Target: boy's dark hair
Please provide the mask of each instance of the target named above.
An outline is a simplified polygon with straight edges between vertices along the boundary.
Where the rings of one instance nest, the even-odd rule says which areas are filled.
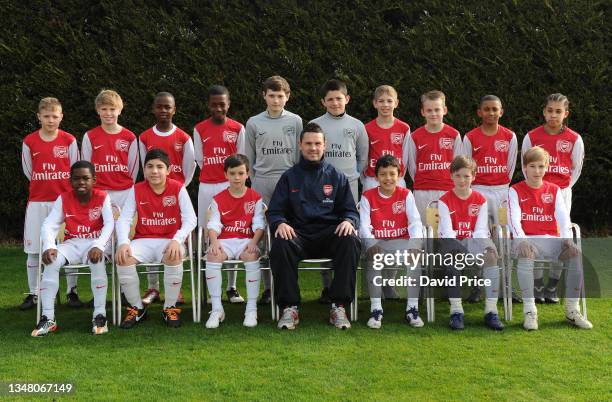
[[[247,172],[249,171],[249,161],[247,157],[245,155],[241,154],[235,154],[226,158],[224,162],[224,172],[226,172],[231,168],[240,167],[238,166],[245,165]]]
[[[489,95],[485,95],[480,99],[478,107],[480,108],[484,102],[489,101],[496,101],[500,103],[500,105],[502,105],[502,101],[501,100],[498,96],[490,94]]]
[[[280,76],[276,75],[267,78],[263,84],[263,89],[264,95],[268,90],[275,91],[283,91],[286,95],[290,95],[290,86],[286,79]]]
[[[146,167],[147,162],[154,159],[159,159],[168,167],[170,166],[170,162],[168,154],[164,151],[160,149],[156,148],[154,148],[147,152],[147,153],[145,157],[144,164]]]
[[[84,160],[81,160],[77,161],[71,166],[70,170],[70,174],[72,177],[74,170],[84,168],[89,169],[89,170],[92,175],[92,177],[96,177],[95,166],[89,161]]]
[[[219,85],[211,85],[213,86],[209,87],[207,95],[207,99],[210,99],[211,96],[220,95],[225,95],[229,98],[230,96],[229,91],[225,86]]]
[[[301,142],[303,138],[305,133],[309,132],[314,133],[321,133],[323,136],[324,142],[325,140],[325,134],[321,126],[320,127],[317,123],[311,122],[304,126],[302,131],[300,134],[300,142]]]
[[[344,82],[338,79],[331,79],[322,86],[320,90],[321,98],[324,99],[329,91],[339,91],[345,95],[348,95],[348,91],[347,86]]]
[[[391,167],[396,167],[398,170],[398,175],[401,171],[401,166],[399,161],[395,156],[387,154],[380,157],[377,161],[375,167],[375,175],[377,175],[379,170],[382,168],[388,167],[393,166]]]
[[[164,97],[166,97],[171,98],[174,102],[175,100],[175,99],[173,95],[171,93],[162,91],[157,93],[154,98],[153,103],[155,103],[157,99]]]

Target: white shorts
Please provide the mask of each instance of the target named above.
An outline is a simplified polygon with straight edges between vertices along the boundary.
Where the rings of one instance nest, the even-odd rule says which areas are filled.
[[[198,193],[198,226],[206,228],[206,217],[207,211],[209,207],[212,202],[213,197],[220,192],[224,190],[229,186],[229,182],[224,182],[220,183],[200,183]]]
[[[69,264],[88,264],[88,254],[93,245],[93,239],[86,239],[72,238],[61,243],[57,245],[58,253],[62,254],[66,259]]]
[[[570,187],[566,187],[568,188],[560,189],[560,192],[562,196],[569,214],[570,214],[571,217],[572,196],[572,188]]]
[[[361,177],[362,189],[362,193],[370,189],[374,188],[378,186],[378,182],[375,177],[363,176]],[[398,182],[398,186],[406,188],[406,183],[404,178],[399,178]]]
[[[423,224],[424,226],[426,223],[427,218],[426,213],[427,206],[434,201],[438,201],[439,199],[446,191],[442,190],[414,190],[413,193],[415,199],[415,203]]]
[[[40,252],[40,232],[43,222],[50,212],[53,206],[54,202],[28,202],[26,209],[24,228],[24,252],[28,254],[36,254]]]
[[[499,209],[504,201],[507,201],[508,195],[508,186],[493,186],[477,185],[473,185],[472,188],[481,194],[486,198],[488,207],[488,211],[489,223],[498,224],[499,222]]]
[[[111,201],[111,204],[114,210],[118,208],[120,212],[123,207],[127,199],[128,194],[131,188],[124,190],[105,190],[109,196]]]
[[[545,235],[541,236],[528,236],[527,239],[517,239],[513,240],[513,245],[512,249],[514,257],[518,257],[518,250],[519,244],[523,241],[527,241],[533,245],[536,250],[535,258],[558,260],[560,254],[562,250],[562,246],[563,240],[569,240],[556,237]]]
[[[272,196],[278,182],[281,176],[271,177],[259,177],[257,176],[252,179],[252,187],[254,191],[261,195],[264,204],[269,205]]]
[[[165,248],[172,239],[150,238],[139,238],[131,241],[130,246],[131,251],[134,258],[141,263],[157,264],[162,262]],[[182,258],[186,255],[184,245],[181,245]]]
[[[219,242],[225,253],[228,259],[232,260],[238,260],[243,251],[245,250],[248,244],[251,239],[247,238],[232,238],[228,239],[219,239]]]

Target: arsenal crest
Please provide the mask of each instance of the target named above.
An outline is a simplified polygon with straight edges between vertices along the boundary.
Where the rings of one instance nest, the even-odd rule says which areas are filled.
[[[174,145],[174,150],[177,152],[181,152],[183,148],[183,144],[179,142],[175,142]]]
[[[552,203],[553,201],[553,195],[550,193],[543,193],[541,196],[542,202],[548,204]]]
[[[289,136],[295,136],[296,134],[296,130],[294,126],[289,126],[283,126],[282,129],[284,135]]]
[[[439,139],[439,148],[442,149],[453,149],[454,141],[453,139],[445,137],[443,137]]]
[[[246,214],[253,214],[255,209],[256,202],[254,201],[244,202],[244,210]]]
[[[53,149],[53,153],[55,158],[68,158],[68,147],[66,146],[54,146]]]
[[[228,131],[224,131],[223,134],[223,141],[225,142],[232,143],[236,143],[238,134],[236,132]]]
[[[351,128],[345,128],[343,131],[344,137],[351,138],[353,138],[353,140],[356,136],[355,130]]]
[[[162,200],[162,205],[165,207],[173,206],[176,205],[176,197],[174,196],[164,196]]]
[[[98,220],[101,215],[101,212],[102,208],[100,206],[93,208],[88,211],[89,220],[92,221]]]
[[[392,204],[392,210],[393,214],[401,214],[405,212],[405,205],[403,201],[398,201]]]
[[[494,142],[494,144],[495,150],[499,152],[508,152],[509,148],[509,142],[504,140],[498,140]]]
[[[402,133],[395,132],[390,134],[391,138],[391,143],[394,144],[401,144],[403,140],[404,134]]]
[[[468,207],[468,212],[469,216],[476,216],[479,214],[480,208],[481,206],[477,204],[470,204]]]
[[[556,144],[556,149],[558,152],[569,153],[572,151],[573,146],[571,142],[564,140],[558,140]]]
[[[127,141],[123,140],[117,140],[115,143],[115,147],[117,151],[124,152],[128,152],[129,148],[129,144]]]
[[[330,197],[333,192],[333,186],[328,184],[324,185],[323,186],[323,192],[325,196]]]

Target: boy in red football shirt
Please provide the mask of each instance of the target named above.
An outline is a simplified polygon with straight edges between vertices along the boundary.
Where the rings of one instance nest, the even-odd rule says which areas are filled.
[[[534,258],[549,258],[567,263],[565,313],[567,321],[580,328],[591,329],[593,325],[581,315],[578,302],[583,284],[581,271],[578,263],[579,253],[572,241],[571,221],[559,186],[543,180],[549,164],[550,156],[542,147],[537,146],[525,151],[522,160],[523,168],[526,179],[512,186],[508,195],[508,217],[514,241],[514,250],[518,257],[517,274],[523,297],[524,320],[523,327],[528,330],[538,330],[537,310],[534,295]]]
[[[398,159],[392,155],[384,155],[375,163],[375,173],[379,186],[364,192],[360,201],[360,225],[359,232],[370,261],[374,259],[375,254],[390,253],[400,250],[408,250],[411,254],[416,255],[421,251],[422,243],[423,227],[411,191],[397,184],[401,170],[401,165]],[[371,316],[367,323],[368,327],[375,329],[381,328],[383,315],[381,296],[381,280],[386,277],[370,263],[367,270],[367,278],[371,304]],[[415,285],[408,286],[408,293],[405,319],[413,327],[420,327],[424,325],[418,311],[419,284],[421,269],[419,265],[407,266],[408,277],[415,279]]]
[[[19,307],[22,310],[31,309],[37,302],[37,276],[39,260],[40,238],[40,229],[43,222],[51,210],[54,202],[60,194],[71,189],[69,179],[71,165],[78,160],[78,148],[76,140],[71,134],[59,129],[63,116],[61,103],[55,98],[48,97],[42,99],[39,103],[37,116],[42,128],[31,133],[24,138],[22,149],[22,165],[24,173],[30,182],[28,203],[26,209],[24,228],[24,250],[27,255],[27,273],[29,288],[29,293]],[[75,307],[80,307],[81,303],[76,292],[77,276],[67,276],[68,305]]]
[[[183,271],[184,243],[195,227],[197,219],[187,191],[180,182],[168,178],[170,163],[168,155],[163,150],[153,149],[145,156],[144,173],[145,181],[138,183],[130,190],[116,227],[118,248],[116,254],[117,270],[121,287],[129,304],[126,317],[121,324],[121,328],[131,328],[146,317],[146,311],[140,296],[139,280],[135,265],[139,263],[162,263],[164,267],[164,281],[165,299],[162,317],[168,326],[177,327],[181,325],[180,312],[176,305],[182,281]],[[136,213],[138,217],[135,228],[134,240],[129,240],[130,227]]]
[[[114,208],[122,209],[128,194],[136,180],[138,172],[138,145],[135,134],[118,124],[118,120],[123,108],[123,102],[118,93],[112,90],[102,90],[95,99],[95,107],[100,118],[101,124],[85,133],[82,142],[82,159],[92,162],[96,168],[97,177],[96,188],[106,191],[110,197]]]
[[[245,127],[240,123],[227,117],[230,105],[230,94],[226,87],[219,85],[214,85],[209,88],[207,106],[211,117],[195,125],[193,134],[195,151],[195,159],[200,169],[198,197],[198,226],[206,228],[206,214],[214,196],[227,188],[229,184],[224,174],[224,161],[228,156],[238,153],[245,154]],[[236,289],[236,272],[228,271],[227,276],[228,280],[226,293],[230,303],[241,303],[245,302]]]
[[[448,174],[450,164],[454,157],[462,153],[462,144],[460,135],[457,130],[443,122],[443,118],[447,111],[444,92],[438,91],[431,91],[421,95],[421,114],[426,120],[426,124],[411,133],[408,142],[408,150],[407,163],[408,171],[413,181],[414,197],[422,222],[426,224],[426,209],[429,203],[437,200],[447,191],[453,189],[453,184]]]
[[[109,196],[103,191],[93,188],[96,180],[95,168],[89,161],[77,161],[70,169],[70,183],[73,189],[63,193],[57,198],[49,215],[44,221],[41,231],[44,252],[41,258],[45,266],[40,287],[40,294],[42,306],[42,315],[36,327],[31,334],[35,338],[57,330],[54,303],[59,285],[59,270],[64,264],[88,263],[91,270],[91,288],[94,296],[93,327],[92,332],[96,335],[108,332],[105,307],[106,307],[107,277],[104,259],[104,251],[111,237],[115,225]],[[55,242],[58,231],[65,221],[64,241],[57,246]]]
[[[503,330],[504,326],[499,319],[497,311],[497,303],[499,295],[499,277],[498,254],[489,234],[487,199],[481,194],[471,188],[471,183],[475,180],[477,168],[475,161],[469,157],[461,155],[454,158],[450,166],[451,178],[455,187],[441,196],[438,202],[438,213],[439,217],[438,236],[443,251],[450,250],[454,252],[469,253],[475,256],[482,255],[484,279],[490,282],[486,289],[486,296],[484,321],[486,326],[495,330]],[[455,330],[464,329],[464,314],[460,294],[461,288],[457,285],[448,288],[450,307],[450,327]],[[459,270],[454,266],[449,268],[452,276],[459,281]]]
[[[170,163],[170,172],[168,177],[178,181],[187,187],[191,181],[195,170],[194,147],[190,136],[174,124],[172,120],[176,112],[175,97],[167,92],[160,92],[155,97],[151,108],[156,120],[156,124],[142,133],[139,137],[140,160],[144,162],[147,152],[152,149],[161,149],[169,155]],[[147,305],[159,299],[159,274],[148,274],[148,288],[142,298],[144,304]],[[182,295],[179,293],[178,305],[183,303]]]
[[[212,310],[209,318],[206,323],[206,328],[217,328],[224,319],[225,315],[221,302],[221,268],[223,261],[230,259],[238,259],[244,261],[246,275],[247,303],[243,325],[247,327],[255,327],[257,323],[257,298],[259,290],[260,270],[258,241],[262,238],[265,225],[263,211],[263,203],[260,195],[245,185],[249,169],[248,159],[243,154],[236,154],[228,157],[224,162],[225,175],[230,184],[228,188],[214,196],[211,205],[211,215],[206,227],[209,233],[210,245],[207,255],[206,274],[206,280],[212,303]]]

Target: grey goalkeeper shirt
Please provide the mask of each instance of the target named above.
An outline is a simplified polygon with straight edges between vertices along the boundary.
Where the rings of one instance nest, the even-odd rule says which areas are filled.
[[[251,164],[251,175],[259,177],[278,177],[299,161],[299,151],[298,147],[299,137],[303,127],[303,123],[301,117],[284,109],[279,117],[272,117],[265,111],[250,118],[246,124],[246,143],[245,152]]]
[[[359,120],[345,113],[340,118],[327,113],[311,121],[322,127],[326,138],[326,143],[325,160],[331,164],[346,175],[350,181],[357,180],[367,164],[368,150],[369,145],[367,133],[364,124]]]

